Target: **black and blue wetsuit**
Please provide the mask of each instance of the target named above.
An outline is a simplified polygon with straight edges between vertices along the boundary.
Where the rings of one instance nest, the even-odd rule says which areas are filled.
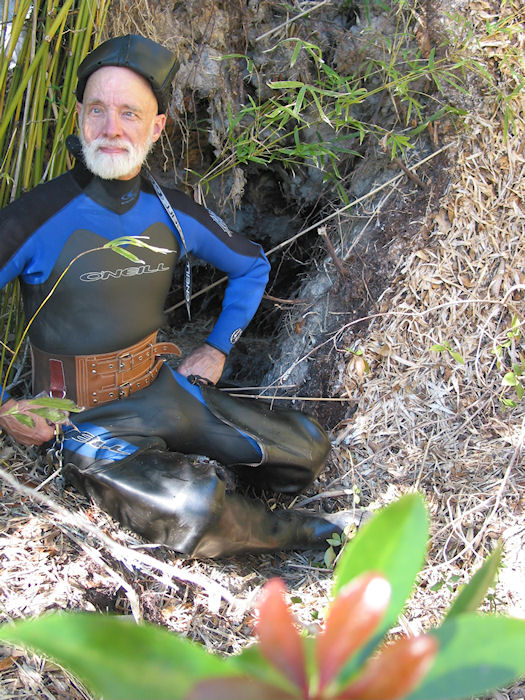
[[[296,411],[271,411],[254,401],[236,399],[212,387],[196,386],[164,364],[154,384],[123,399],[96,406],[73,416],[74,424],[64,430],[65,475],[121,522],[148,538],[193,555],[219,556],[244,551],[262,551],[322,543],[334,528],[323,519],[287,512],[272,515],[257,502],[227,492],[212,464],[194,463],[184,455],[203,455],[236,469],[243,481],[291,493],[309,484],[321,468],[329,448],[327,437],[315,421]],[[27,320],[33,318],[29,334],[32,346],[47,354],[88,355],[110,352],[129,347],[163,325],[163,306],[179,261],[187,253],[213,265],[229,275],[222,310],[206,342],[227,354],[257,309],[267,281],[269,266],[261,247],[230,231],[217,216],[174,189],[164,191],[183,229],[186,251],[169,217],[148,180],[140,175],[129,181],[100,180],[79,164],[71,171],[33,190],[3,210],[0,216],[1,286],[19,276]],[[145,248],[129,248],[142,262],[130,261],[104,245],[123,236],[146,236],[148,244],[171,251],[164,253]],[[49,390],[49,379],[36,373],[34,387]],[[60,279],[49,299],[41,305]]]

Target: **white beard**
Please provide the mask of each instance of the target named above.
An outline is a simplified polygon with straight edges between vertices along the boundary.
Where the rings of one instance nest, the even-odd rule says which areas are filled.
[[[80,138],[85,163],[89,170],[100,178],[109,180],[113,179],[124,178],[140,169],[153,145],[154,141],[152,137],[153,125],[151,131],[144,143],[135,146],[124,140],[100,137],[87,144],[81,131]],[[104,147],[116,147],[125,149],[125,153],[119,154],[109,154],[99,150]]]

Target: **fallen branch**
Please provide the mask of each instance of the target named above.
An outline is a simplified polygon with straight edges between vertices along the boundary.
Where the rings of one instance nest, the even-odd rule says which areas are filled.
[[[275,303],[284,304],[288,304],[292,305],[297,304],[303,304],[308,303],[306,299],[284,299],[280,298],[264,293],[263,299],[271,301]]]
[[[318,234],[324,239],[327,249],[340,275],[344,278],[347,275],[341,261],[337,255],[333,245],[328,236],[326,226],[321,226],[318,230]]]
[[[394,158],[393,161],[410,179],[423,189],[427,189],[425,183],[411,170],[402,162],[400,158]]]

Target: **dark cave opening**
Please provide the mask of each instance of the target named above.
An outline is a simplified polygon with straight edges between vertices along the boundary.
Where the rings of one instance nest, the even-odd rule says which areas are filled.
[[[285,243],[283,247],[269,256],[271,266],[270,277],[263,299],[252,321],[230,353],[222,380],[236,386],[258,384],[271,367],[273,356],[277,351],[283,329],[283,319],[294,306],[303,304],[299,296],[302,285],[316,272],[319,261],[326,253],[315,229],[286,245],[287,241],[321,216],[323,198],[317,199],[313,205],[297,204],[285,187],[279,174],[269,169],[251,168],[241,206],[236,212],[225,212],[224,217],[231,228],[261,245],[266,252]],[[185,353],[202,342],[211,330],[220,311],[225,283],[215,284],[224,277],[223,272],[193,260],[192,267],[193,295],[190,321],[182,297],[182,265],[176,274],[167,304],[169,325]]]

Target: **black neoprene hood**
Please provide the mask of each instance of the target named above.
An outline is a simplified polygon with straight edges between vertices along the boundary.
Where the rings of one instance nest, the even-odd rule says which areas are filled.
[[[91,74],[100,68],[106,66],[115,66],[129,68],[146,79],[152,88],[158,103],[158,113],[165,113],[167,106],[170,86],[179,63],[169,50],[157,43],[143,36],[131,34],[112,38],[101,44],[85,57],[78,69],[78,82],[76,93],[78,101],[82,102],[87,81]]]

